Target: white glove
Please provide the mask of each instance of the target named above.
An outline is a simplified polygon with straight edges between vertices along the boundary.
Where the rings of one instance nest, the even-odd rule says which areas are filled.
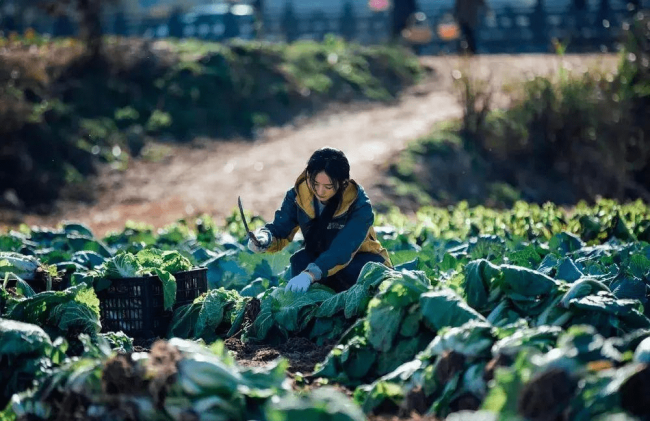
[[[271,243],[272,237],[271,233],[267,230],[261,229],[254,233],[260,244],[259,248],[249,237],[248,244],[248,249],[255,253],[261,253],[266,251],[269,247]]]
[[[292,278],[285,287],[285,291],[301,292],[305,292],[310,288],[312,278],[309,274],[305,272],[301,272],[300,274]]]

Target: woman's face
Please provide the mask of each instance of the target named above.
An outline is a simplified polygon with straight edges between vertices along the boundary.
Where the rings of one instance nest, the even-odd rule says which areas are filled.
[[[335,195],[336,191],[335,185],[328,175],[323,171],[317,174],[311,187],[318,199],[322,202],[326,202]]]

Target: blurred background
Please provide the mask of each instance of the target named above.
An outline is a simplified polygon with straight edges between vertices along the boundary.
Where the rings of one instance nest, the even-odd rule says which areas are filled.
[[[596,0],[268,0],[242,1],[169,0],[0,0],[0,224],[7,226],[29,223],[52,225],[64,219],[79,220],[102,232],[122,227],[129,218],[161,226],[180,217],[208,214],[217,218],[229,218],[240,194],[251,211],[268,220],[314,150],[326,145],[342,148],[352,163],[352,174],[369,192],[378,210],[412,212],[425,205],[471,204],[506,208],[520,200],[535,203],[551,202],[570,207],[581,201],[593,202],[601,198],[650,201],[649,78],[650,25],[646,11],[650,1]]]
[[[84,13],[97,13],[103,32],[109,34],[149,38],[184,37],[218,41],[234,38],[289,42],[297,40],[323,40],[328,32],[364,44],[382,43],[398,36],[413,13],[422,12],[427,24],[436,29],[453,19],[455,0],[321,0],[302,1],[282,0],[235,0],[223,1],[201,0],[127,0],[98,2],[93,1],[2,0],[0,10],[0,29],[6,34],[13,32],[21,33],[29,27],[40,34],[57,37],[78,35]],[[617,47],[623,25],[644,5],[642,0],[489,0],[477,23],[477,35],[481,40],[479,52],[494,53],[549,52],[549,40],[571,38],[573,51],[607,51]],[[422,43],[419,53],[434,54],[457,51],[452,35],[434,30],[430,39]]]

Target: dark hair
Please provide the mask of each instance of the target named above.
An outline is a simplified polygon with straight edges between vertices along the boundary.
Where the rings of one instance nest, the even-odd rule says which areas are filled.
[[[316,177],[320,172],[325,172],[332,181],[337,192],[345,188],[346,184],[349,179],[350,166],[346,156],[343,152],[337,149],[329,147],[324,147],[314,152],[308,162],[306,169],[307,174],[310,184],[313,185]]]
[[[314,152],[308,162],[306,170],[309,183],[313,186],[316,176],[321,172],[325,172],[332,182],[336,191],[333,197],[328,200],[327,204],[319,216],[316,217],[310,224],[304,236],[305,240],[305,248],[314,255],[318,255],[327,250],[329,246],[325,241],[327,237],[327,228],[334,214],[340,205],[343,193],[348,184],[350,167],[349,163],[344,153],[337,149],[329,147],[324,147]]]

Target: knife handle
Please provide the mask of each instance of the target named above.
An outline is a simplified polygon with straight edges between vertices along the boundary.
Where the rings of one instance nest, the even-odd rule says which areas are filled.
[[[248,231],[248,235],[252,242],[258,247],[262,247],[260,242],[254,234],[250,231]]]

